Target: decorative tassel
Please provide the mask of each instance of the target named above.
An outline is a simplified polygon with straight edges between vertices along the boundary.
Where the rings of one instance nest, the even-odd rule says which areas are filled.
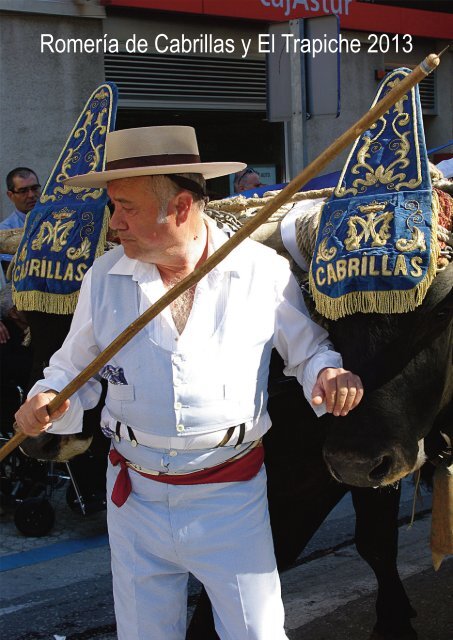
[[[434,570],[438,570],[445,556],[453,553],[453,464],[449,467],[440,465],[436,467],[434,475],[432,511],[431,539],[430,542]]]

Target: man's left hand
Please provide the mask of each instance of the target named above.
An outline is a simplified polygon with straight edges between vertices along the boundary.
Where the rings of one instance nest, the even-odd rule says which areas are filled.
[[[312,392],[312,404],[316,406],[321,405],[325,400],[327,412],[332,413],[336,416],[345,416],[361,402],[364,392],[362,383],[359,377],[351,372],[340,368],[325,368],[320,371]]]

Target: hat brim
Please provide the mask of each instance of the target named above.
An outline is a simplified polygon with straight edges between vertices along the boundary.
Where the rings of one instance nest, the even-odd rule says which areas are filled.
[[[69,186],[90,188],[91,187],[106,187],[108,182],[120,179],[152,175],[158,175],[188,173],[197,173],[202,174],[205,179],[210,179],[227,175],[243,170],[247,165],[243,163],[233,162],[225,163],[198,163],[182,165],[165,165],[109,170],[101,172],[90,172],[86,174],[77,175],[63,180],[63,183]]]

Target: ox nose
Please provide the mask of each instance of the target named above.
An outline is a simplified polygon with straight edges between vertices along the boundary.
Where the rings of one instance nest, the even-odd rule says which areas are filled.
[[[374,487],[385,483],[385,479],[390,475],[393,467],[393,457],[389,454],[384,454],[373,459],[365,459],[353,458],[349,455],[344,455],[339,452],[334,454],[324,451],[324,457],[330,472],[337,481],[354,486],[367,487]]]
[[[385,477],[389,475],[393,465],[393,461],[391,455],[382,455],[375,463],[375,464],[369,473],[369,477],[370,481],[380,483]]]

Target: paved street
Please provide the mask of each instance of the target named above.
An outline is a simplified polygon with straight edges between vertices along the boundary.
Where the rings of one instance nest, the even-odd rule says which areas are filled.
[[[64,486],[51,499],[56,512],[56,523],[51,533],[43,538],[26,538],[14,526],[12,508],[1,517],[1,548],[0,637],[5,640],[116,640],[109,563],[109,552],[103,511],[85,517],[66,506]],[[352,543],[354,520],[350,501],[347,496],[335,509],[305,550],[296,567],[283,574],[282,579],[288,637],[292,640],[367,640],[373,624],[375,582],[371,571],[358,556]],[[400,571],[419,617],[414,623],[421,640],[451,640],[453,636],[453,559],[446,560],[438,573],[433,572],[428,544],[430,525],[429,508],[431,498],[425,495],[422,503],[418,503],[419,517],[410,529],[404,523],[400,529]],[[411,486],[408,482],[403,493],[401,516],[408,516],[411,508]],[[194,601],[197,585],[192,581],[190,603]]]

